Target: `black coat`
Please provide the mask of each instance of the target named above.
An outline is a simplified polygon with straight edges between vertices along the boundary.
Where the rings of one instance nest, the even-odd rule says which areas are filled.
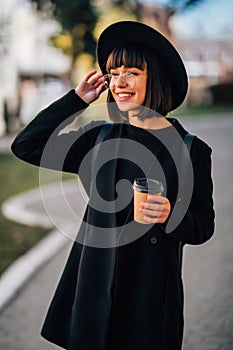
[[[191,156],[194,176],[193,192],[190,204],[183,218],[171,232],[167,233],[167,224],[148,225],[147,232],[141,233],[143,225],[132,222],[129,230],[118,236],[121,246],[109,245],[99,248],[95,241],[95,232],[88,224],[113,230],[110,242],[119,232],[115,228],[119,217],[113,211],[106,214],[88,205],[77,239],[73,246],[44,323],[41,335],[53,343],[70,350],[139,350],[143,349],[158,350],[181,350],[183,331],[183,292],[180,257],[180,244],[202,244],[212,236],[214,229],[214,216],[212,191],[210,147],[199,138],[195,138],[192,148]],[[74,118],[79,110],[88,107],[72,90],[67,94],[44,110],[17,136],[12,146],[12,151],[20,158],[32,164],[70,172],[78,173],[91,199],[94,195],[91,185],[92,172],[91,167],[91,156],[83,170],[79,167],[85,156],[94,147],[96,138],[103,122],[92,122],[68,134],[58,134],[68,123],[69,117]],[[160,150],[157,157],[165,175],[167,187],[166,192],[173,209],[177,203],[178,183],[176,169],[165,148]],[[117,155],[120,140],[110,151],[112,161],[110,166],[106,166],[103,174],[104,182],[102,189],[103,195],[110,204],[114,197],[117,166]],[[106,136],[105,140],[120,139],[124,135],[125,125],[113,124]],[[183,140],[186,132],[178,121],[170,118],[169,120]],[[93,242],[92,246],[81,244],[86,235]],[[138,238],[125,245],[123,241],[133,234]],[[171,145],[177,150],[176,157],[180,155],[180,145]],[[131,219],[130,215],[124,218],[128,223]],[[182,212],[182,199],[179,203]]]

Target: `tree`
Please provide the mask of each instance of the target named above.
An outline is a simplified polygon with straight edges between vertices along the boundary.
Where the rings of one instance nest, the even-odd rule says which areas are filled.
[[[56,19],[61,25],[61,33],[51,39],[54,45],[61,48],[64,52],[70,56],[72,62],[71,66],[74,67],[76,59],[80,54],[84,52],[94,57],[95,53],[96,43],[93,32],[98,17],[92,5],[90,0],[33,0],[32,2],[37,3],[37,9],[46,13]]]
[[[205,0],[167,0],[167,1],[163,6],[168,9],[174,14],[178,12],[182,12],[188,10],[192,7],[204,1]],[[137,13],[140,18],[140,7],[146,4],[147,2],[148,1],[140,0],[111,0],[112,3],[119,6],[126,7],[131,7],[132,10],[135,9],[135,11],[139,11]],[[154,4],[156,7],[156,0],[154,0]]]
[[[125,10],[134,14],[136,19],[136,20],[140,21],[141,19],[141,10],[143,6],[143,0],[111,0],[110,2],[116,7],[117,7],[123,10],[123,11]]]
[[[149,22],[151,20],[156,27],[165,35],[171,39],[172,33],[170,26],[170,22],[171,18],[175,15],[189,10],[193,7],[203,2],[205,0],[169,0],[163,5],[157,5],[156,0],[152,3],[151,1],[149,2],[142,0],[111,0],[112,3],[116,5],[124,8],[129,7],[134,11],[135,15],[138,20],[143,20],[149,24],[153,24]]]
[[[106,0],[106,6],[102,4],[98,8],[98,1],[93,7],[93,0],[32,0],[31,1],[37,5],[37,9],[56,19],[61,25],[61,33],[51,38],[53,45],[62,49],[64,53],[71,57],[71,70],[73,70],[77,58],[83,53],[91,55],[93,62],[95,57],[96,41],[95,37],[93,33],[99,18],[99,13],[105,13],[104,17],[106,18],[106,10],[111,17],[115,10],[122,12],[124,19],[133,15],[135,20],[144,21],[155,26],[165,35],[171,38],[172,34],[170,27],[170,21],[171,17],[178,13],[185,11],[205,0],[168,0],[163,7],[155,5],[155,0],[153,5],[144,0]],[[112,11],[107,10],[109,5],[112,5]]]

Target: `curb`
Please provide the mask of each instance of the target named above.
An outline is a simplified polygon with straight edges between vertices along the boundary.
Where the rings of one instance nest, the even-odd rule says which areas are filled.
[[[38,187],[10,197],[2,203],[1,207],[1,211],[4,216],[9,219],[29,226],[39,226],[47,229],[51,229],[54,227],[50,219],[46,214],[46,210],[44,209],[42,200],[40,195],[40,191],[39,187]],[[50,187],[48,185],[48,190],[46,189],[48,191]]]
[[[47,235],[28,251],[23,255],[14,261],[5,271],[0,278],[0,314],[19,293],[28,282],[36,273],[44,265],[51,259],[70,242],[70,239],[60,232],[52,223],[43,205],[43,202],[41,196],[41,187],[43,187],[43,191],[46,193],[47,199],[53,202],[57,195],[56,191],[57,187],[57,183],[52,183],[22,193],[11,197],[2,204],[1,210],[4,216],[14,221],[22,223],[29,226],[40,226],[46,228],[51,229],[51,233]],[[74,188],[77,188],[77,180],[67,180],[63,183],[65,194],[69,196],[74,192]],[[70,221],[66,221],[66,217],[62,217],[63,229],[68,232],[70,231]],[[80,205],[79,212],[81,216],[84,205],[83,196],[82,198],[80,193],[79,201]],[[75,196],[78,195],[76,191]]]
[[[3,274],[0,279],[0,312],[2,312],[9,304],[20,292],[26,284],[36,273],[39,269],[64,247],[65,247],[69,240],[58,231],[54,230],[40,241],[26,253],[13,262],[10,266]]]

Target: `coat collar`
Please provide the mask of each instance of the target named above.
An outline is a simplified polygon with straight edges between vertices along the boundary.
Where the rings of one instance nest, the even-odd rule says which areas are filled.
[[[187,133],[188,132],[181,124],[176,118],[170,117],[168,118],[166,118],[174,127],[178,132],[180,134],[183,139],[184,137]]]

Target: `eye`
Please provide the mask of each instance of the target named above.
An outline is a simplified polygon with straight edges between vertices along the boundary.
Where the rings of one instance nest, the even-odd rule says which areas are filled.
[[[136,72],[128,72],[124,74],[127,76],[137,76],[140,74]]]

